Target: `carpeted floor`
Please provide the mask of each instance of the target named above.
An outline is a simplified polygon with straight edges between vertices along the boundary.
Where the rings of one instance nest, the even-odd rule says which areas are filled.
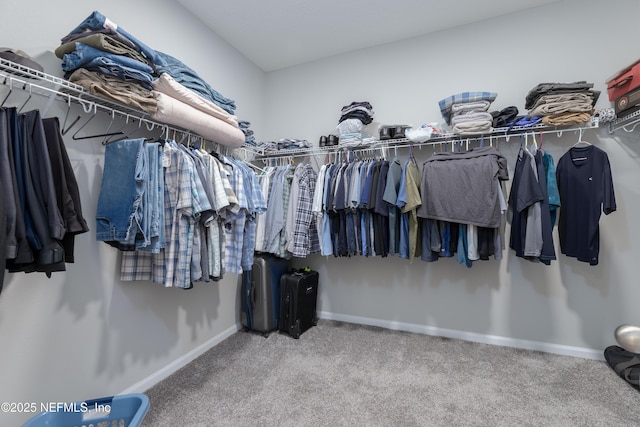
[[[143,426],[512,426],[640,426],[640,393],[625,383],[604,362],[462,341],[337,322],[321,320],[318,326],[304,333],[298,341],[275,332],[266,339],[258,334],[238,332],[178,372],[146,392],[151,404]]]

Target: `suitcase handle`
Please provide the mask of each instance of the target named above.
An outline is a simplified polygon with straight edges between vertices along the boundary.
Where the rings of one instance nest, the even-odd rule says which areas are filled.
[[[256,280],[252,281],[252,285],[250,291],[250,299],[253,307],[256,303],[256,294],[255,290],[256,286],[255,281]]]
[[[626,84],[632,80],[633,76],[628,76],[626,77],[620,81],[612,85],[612,87],[617,88],[622,86]]]

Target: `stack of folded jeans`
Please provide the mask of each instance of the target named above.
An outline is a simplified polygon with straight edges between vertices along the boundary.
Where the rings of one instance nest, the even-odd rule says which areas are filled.
[[[153,69],[149,64],[133,58],[129,55],[121,53],[113,53],[121,49],[114,48],[115,40],[109,42],[109,37],[105,36],[101,39],[106,42],[101,44],[99,48],[83,43],[85,39],[81,38],[73,42],[61,45],[56,51],[62,59],[62,68],[65,73],[65,78],[69,77],[73,71],[82,68],[92,71],[96,71],[107,75],[116,77],[126,82],[135,82],[150,90],[153,79]],[[121,50],[136,53],[133,49],[124,46]]]
[[[452,126],[452,131],[457,134],[464,135],[488,133],[493,131],[493,116],[488,111],[491,104],[498,95],[492,92],[466,92],[453,95],[438,102],[443,117],[448,125]]]
[[[151,49],[98,12],[93,12],[89,17],[62,39],[62,44],[55,52],[61,59],[66,78],[82,86],[90,93],[149,113],[152,120],[177,126],[193,132],[212,142],[231,147],[238,147],[246,142],[247,136],[245,130],[240,130],[237,118],[233,114],[236,102],[224,97],[214,90],[191,69],[173,57]]]
[[[601,92],[593,90],[593,84],[585,81],[570,83],[542,83],[530,90],[525,99],[525,106],[529,111],[529,116],[541,117],[543,124],[552,126],[563,125],[582,124],[590,120],[593,115],[595,105]]]
[[[251,125],[249,121],[239,121],[238,123],[240,130],[244,133],[245,137],[245,143],[252,146],[256,146],[257,144],[255,140],[254,132],[250,129],[250,125]]]
[[[70,35],[64,38],[62,44],[55,51],[56,56],[62,59],[62,68],[65,73],[65,77],[72,82],[80,85],[90,93],[114,101],[151,113],[156,110],[156,103],[151,93],[154,70],[147,59],[129,44],[111,34],[106,28],[103,32],[95,32]]]
[[[104,34],[122,43],[118,47],[128,46],[136,51],[144,58],[152,69],[151,73],[156,77],[163,73],[167,73],[178,82],[204,98],[219,106],[230,114],[235,114],[235,101],[224,97],[200,77],[196,72],[174,57],[150,48],[132,35],[97,11],[95,11],[61,40],[63,44],[74,40],[78,37],[97,33]],[[124,74],[125,70],[120,68],[117,60],[117,73]]]

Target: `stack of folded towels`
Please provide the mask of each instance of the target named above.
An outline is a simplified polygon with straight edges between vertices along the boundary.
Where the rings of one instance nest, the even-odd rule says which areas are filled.
[[[451,126],[454,134],[467,135],[489,133],[493,131],[493,116],[488,111],[491,104],[498,95],[492,92],[466,92],[453,95],[438,102],[443,117],[447,125]]]
[[[372,122],[374,113],[371,104],[365,101],[363,102],[354,102],[341,108],[341,114],[337,128],[339,139],[339,144],[345,146],[359,146],[371,139],[364,136],[363,131],[364,127]]]
[[[551,126],[582,124],[588,122],[593,115],[595,105],[601,92],[592,90],[594,84],[583,81],[570,83],[541,83],[529,91],[525,100],[525,108],[529,111],[527,115],[541,117],[543,124]]]
[[[90,93],[148,113],[152,120],[177,126],[195,133],[210,141],[232,147],[242,146],[248,136],[240,128],[235,113],[235,102],[223,96],[208,84],[193,70],[178,60],[166,54],[152,49],[112,22],[98,12],[94,12],[61,40],[61,44],[54,53],[62,59],[62,68],[67,79],[83,87]]]

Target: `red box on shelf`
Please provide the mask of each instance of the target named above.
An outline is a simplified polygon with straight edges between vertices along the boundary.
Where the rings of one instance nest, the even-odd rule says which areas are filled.
[[[612,77],[606,80],[609,100],[616,104],[616,110],[619,109],[617,100],[640,86],[640,59],[634,63],[626,67],[619,71]],[[623,102],[622,105],[631,107],[630,103]],[[625,109],[624,107],[621,111]]]

